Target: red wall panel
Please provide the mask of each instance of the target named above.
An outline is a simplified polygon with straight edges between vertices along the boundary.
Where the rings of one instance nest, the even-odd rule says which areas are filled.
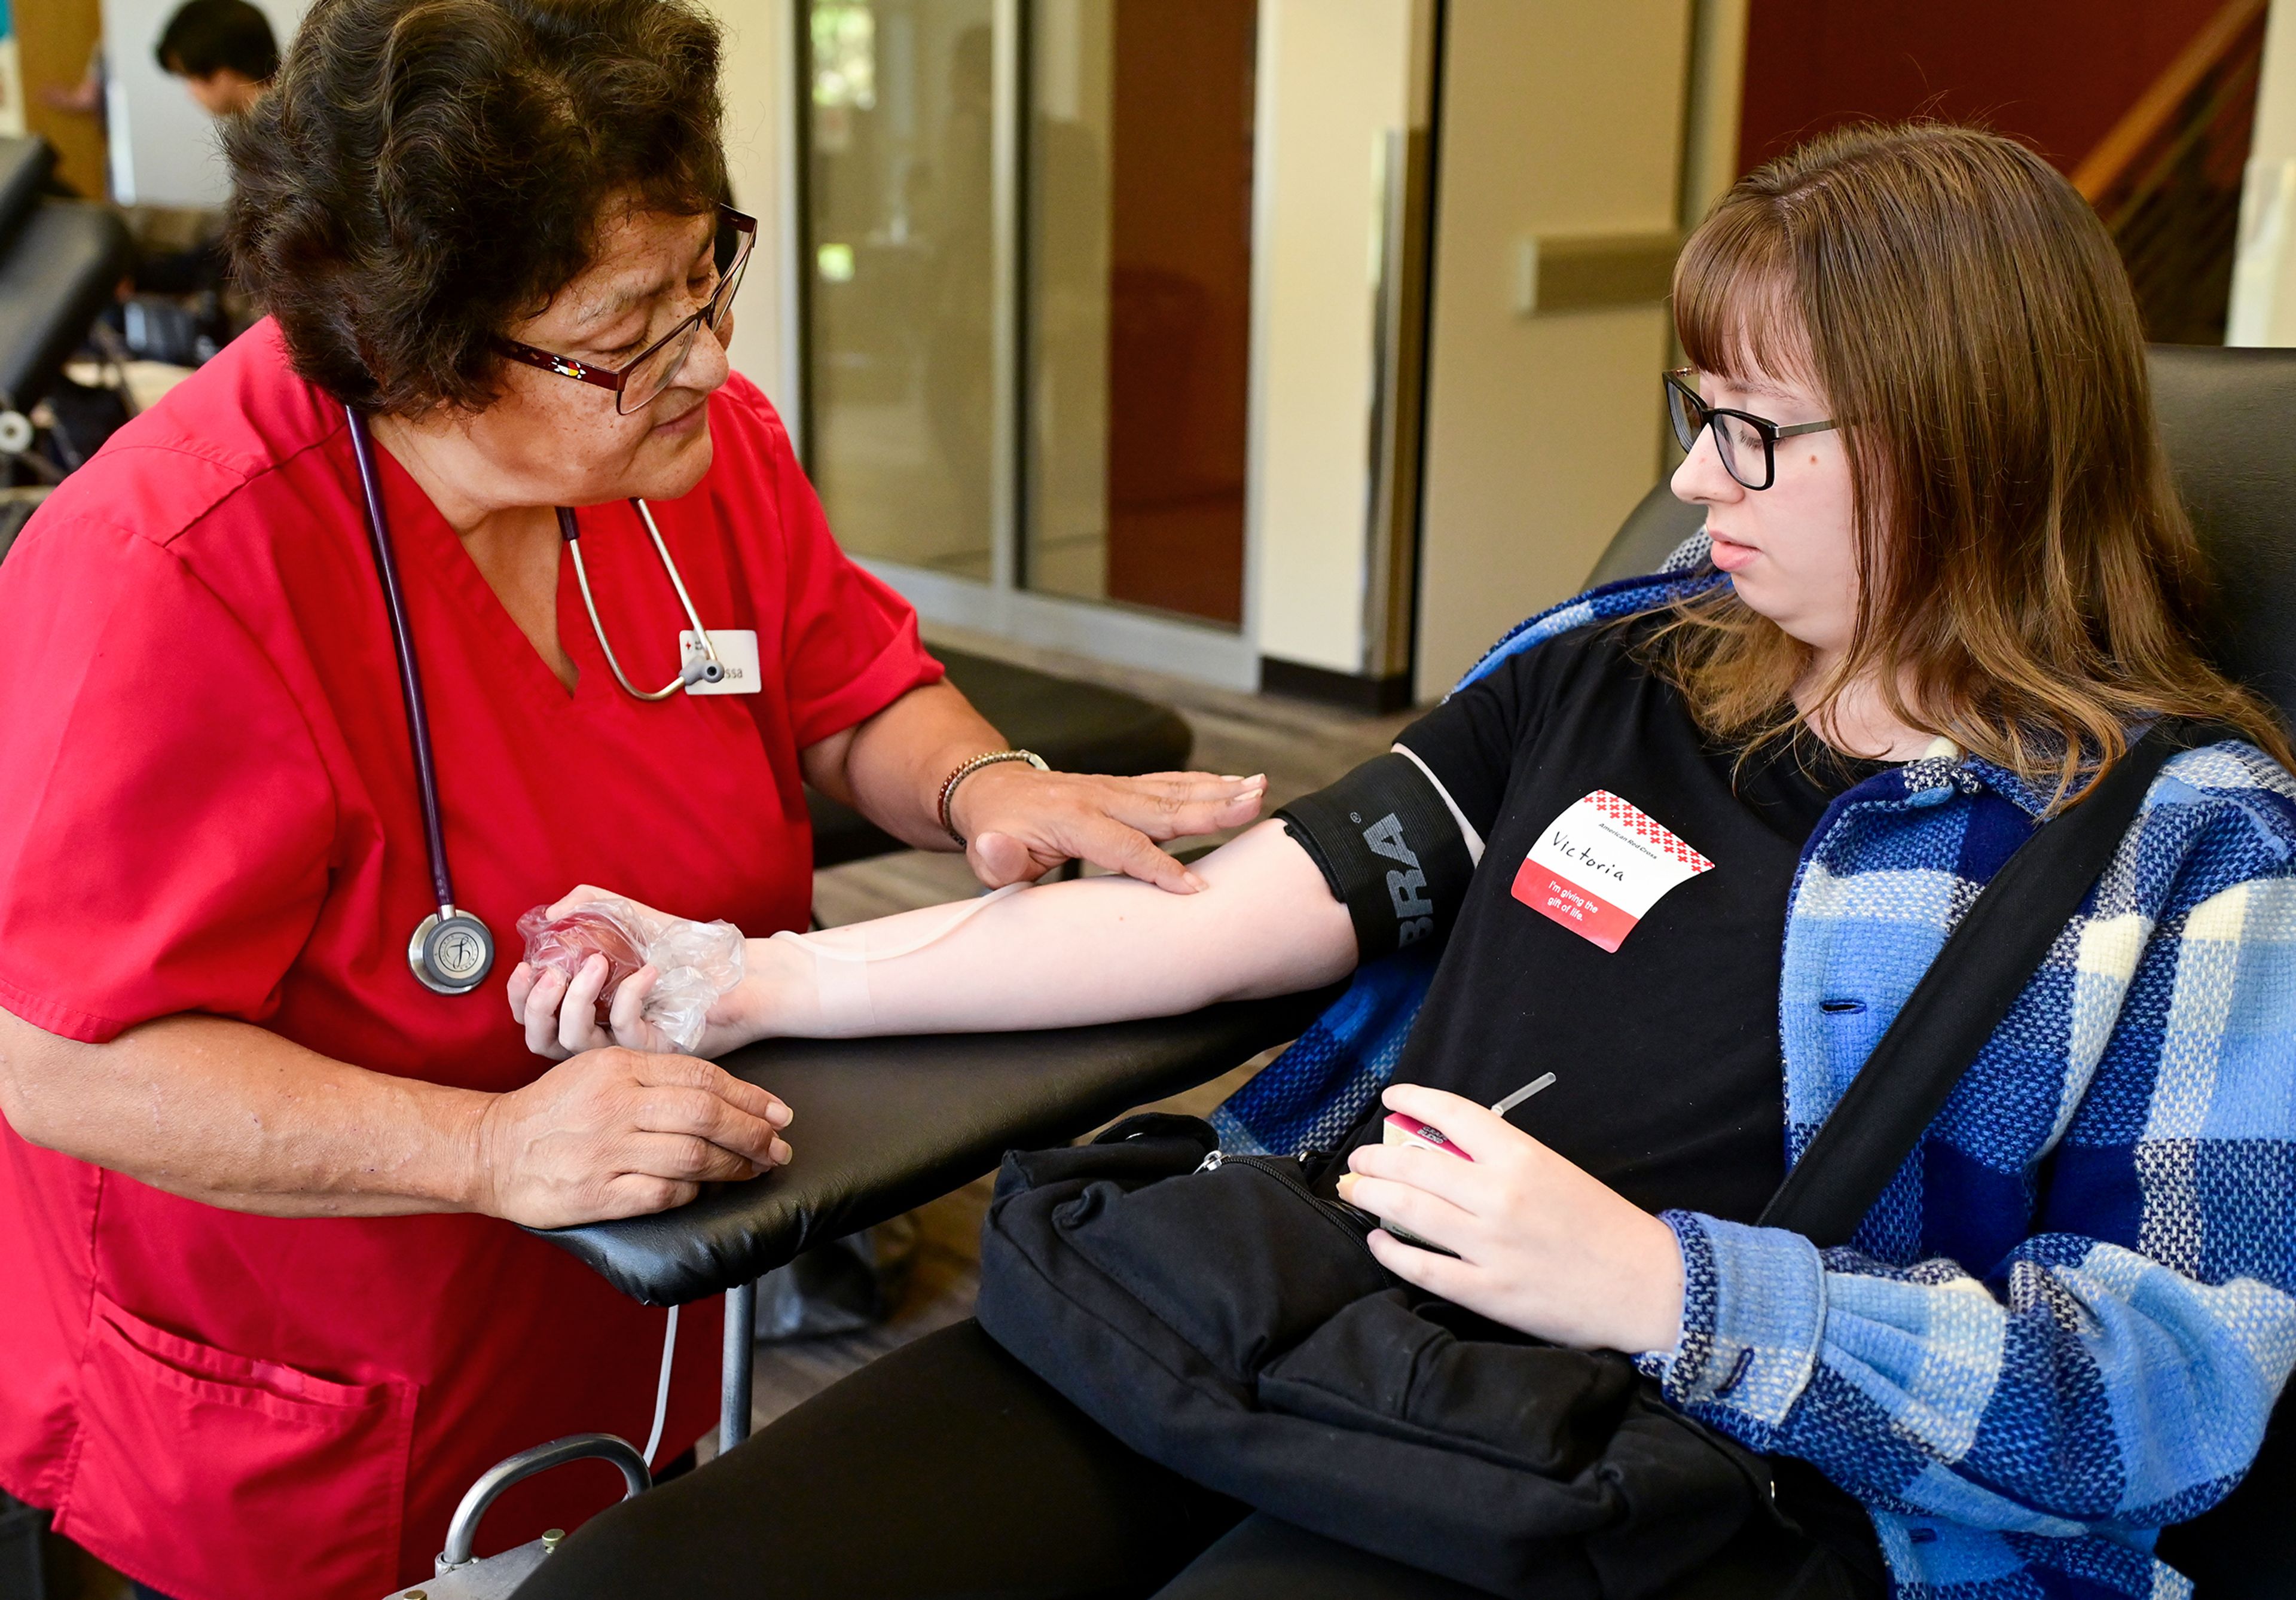
[[[1109,379],[1107,592],[1111,598],[1233,623],[1242,620],[1256,0],[1117,0],[1114,20]]]
[[[2029,142],[2067,172],[2078,164],[2222,5],[2223,0],[1751,0],[1739,158],[1742,172],[1835,125],[1860,118],[1898,119],[1917,115],[1978,121]]]

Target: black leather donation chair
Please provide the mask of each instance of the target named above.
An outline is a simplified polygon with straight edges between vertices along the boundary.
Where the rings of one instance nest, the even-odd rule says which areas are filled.
[[[1176,1019],[1042,1032],[834,1041],[773,1041],[734,1053],[721,1063],[737,1075],[770,1087],[800,1112],[804,1159],[786,1169],[652,1217],[557,1230],[546,1235],[639,1301],[663,1306],[727,1293],[724,1444],[747,1437],[753,1279],[811,1245],[886,1219],[991,1169],[1004,1151],[1071,1139],[1135,1105],[1202,1083],[1300,1030],[1336,993],[1329,991],[1215,1008]],[[2285,420],[2296,414],[2296,351],[2162,347],[2151,353],[2161,430],[2177,481],[2222,582],[2212,645],[2220,662],[2296,718],[2296,451]],[[2221,1511],[2165,1537],[2163,1552],[2201,1580],[2201,1600],[2286,1600],[2296,1596],[2296,1540],[2273,1513],[2296,1514],[2296,1478],[2277,1449]],[[1660,485],[1631,514],[1594,570],[1595,582],[1653,570],[1701,520]]]
[[[43,138],[0,136],[0,450],[17,455],[31,439],[25,414],[49,393],[100,313],[111,301],[130,258],[130,239],[123,220],[111,208],[96,202],[56,197],[47,193],[57,158]]]

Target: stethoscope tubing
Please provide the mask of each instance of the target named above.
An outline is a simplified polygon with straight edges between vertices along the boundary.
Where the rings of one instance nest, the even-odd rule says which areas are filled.
[[[455,907],[433,748],[414,647],[390,538],[369,428],[357,411],[345,407],[365,505],[367,533],[376,565],[399,673],[437,912],[419,924],[410,939],[406,958],[417,980],[438,994],[466,994],[482,981],[494,962],[493,937],[481,919]],[[678,677],[659,692],[647,693],[632,685],[613,654],[591,592],[574,513],[564,506],[556,511],[562,537],[572,554],[578,586],[602,652],[623,689],[642,701],[659,702],[681,689],[725,681],[726,672],[645,501],[634,497],[631,502],[646,529],[701,648],[701,657],[683,662]]]
[[[660,702],[701,679],[718,681],[705,669],[720,666],[715,646],[701,619],[647,505],[642,498],[633,497],[630,502],[644,526],[703,652],[702,661],[692,667],[682,664],[680,673],[660,690],[649,692],[637,688],[624,672],[611,648],[594,601],[580,546],[578,524],[572,508],[562,506],[555,509],[562,538],[572,559],[579,591],[602,652],[622,689],[641,701]]]
[[[393,639],[426,838],[430,877],[442,916],[449,913],[454,904],[432,745],[424,697],[400,582],[390,539],[368,427],[360,414],[346,406],[351,441],[365,503],[367,532],[378,570]]]

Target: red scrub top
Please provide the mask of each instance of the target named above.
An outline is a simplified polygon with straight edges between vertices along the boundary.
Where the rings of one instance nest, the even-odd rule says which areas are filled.
[[[385,451],[378,462],[427,697],[456,898],[502,941],[495,974],[470,996],[435,996],[409,972],[407,936],[433,906],[405,716],[343,413],[291,372],[277,327],[265,322],[132,424],[50,497],[0,571],[0,1005],[53,1034],[99,1043],[144,1020],[197,1011],[254,1022],[328,1055],[391,1074],[501,1092],[541,1074],[502,997],[520,913],[585,881],[759,935],[807,922],[811,847],[797,752],[939,677],[905,602],[841,556],[770,404],[739,375],[709,400],[714,464],[695,491],[652,508],[707,627],[758,633],[764,692],[642,703],[615,684],[563,562],[558,628],[580,677],[570,693],[522,636],[434,507]],[[289,1221],[215,1210],[0,1133],[0,1482],[107,1562],[178,1600],[372,1600],[429,1576],[455,1503],[481,1470],[514,1451],[577,1431],[647,1435],[666,1314],[624,1299],[569,1255],[503,1221],[467,1215]],[[675,674],[683,612],[629,505],[585,508],[583,545],[607,632],[632,680],[652,687]],[[574,1524],[619,1489],[610,1469],[579,1466],[535,1479],[488,1514],[482,1552]],[[712,1424],[720,1336],[714,1301],[684,1322],[664,1458]]]

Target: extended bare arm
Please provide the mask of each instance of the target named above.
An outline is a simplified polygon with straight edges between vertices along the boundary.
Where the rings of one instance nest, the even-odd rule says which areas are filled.
[[[713,1054],[766,1036],[820,1037],[1047,1028],[1181,1013],[1216,1002],[1313,989],[1346,974],[1357,960],[1354,927],[1306,852],[1271,821],[1256,827],[1195,866],[1205,890],[1178,897],[1116,876],[1045,885],[814,934],[750,940],[748,976],[715,1012],[701,1050]],[[521,966],[510,981],[510,1003],[537,1051],[553,1055],[594,1047],[607,1037],[594,1026],[593,1003],[606,972],[596,960],[573,982]],[[636,1048],[660,1047],[638,1012],[651,978],[642,972],[614,996],[612,1037]],[[603,892],[585,889],[562,905]]]

